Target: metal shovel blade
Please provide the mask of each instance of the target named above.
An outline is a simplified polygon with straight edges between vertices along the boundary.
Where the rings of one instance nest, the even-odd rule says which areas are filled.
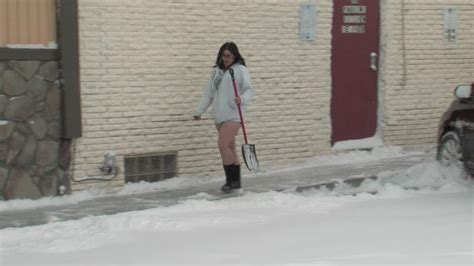
[[[255,145],[253,144],[243,144],[242,147],[242,152],[245,164],[250,171],[254,171],[255,172],[259,171],[259,165],[256,153]]]

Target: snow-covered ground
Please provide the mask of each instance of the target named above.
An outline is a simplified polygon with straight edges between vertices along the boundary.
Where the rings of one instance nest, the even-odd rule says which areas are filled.
[[[255,265],[271,264],[284,265],[473,265],[473,204],[474,186],[461,169],[441,167],[435,160],[416,165],[399,173],[380,173],[378,181],[366,181],[355,193],[341,186],[332,191],[287,192],[247,193],[243,196],[214,201],[197,198],[187,200],[178,205],[106,216],[97,216],[22,228],[9,228],[0,230],[0,265],[166,265],[175,264],[208,265],[236,264]],[[356,152],[334,156],[318,158],[299,167],[306,167],[310,164],[334,164],[357,160],[361,162],[400,155],[402,151],[382,148],[369,152]],[[93,198],[102,195],[97,192],[83,192],[78,196],[73,195],[58,199],[47,199],[33,202],[24,200],[0,203],[0,210],[59,204]],[[150,185],[139,184],[129,186],[115,193],[134,193],[150,190]],[[178,178],[169,182],[169,187],[184,183]]]

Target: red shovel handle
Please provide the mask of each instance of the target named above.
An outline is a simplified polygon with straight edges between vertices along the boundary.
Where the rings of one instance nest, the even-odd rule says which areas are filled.
[[[244,138],[245,144],[248,144],[248,141],[244,123],[244,121],[241,109],[240,103],[238,104],[237,105],[241,122],[242,129]],[[233,83],[234,93],[236,98],[239,97],[237,89],[236,80],[235,82],[234,72],[232,68],[230,68],[229,71]]]

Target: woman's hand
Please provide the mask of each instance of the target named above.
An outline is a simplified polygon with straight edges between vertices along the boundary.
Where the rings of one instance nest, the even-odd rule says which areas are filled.
[[[240,105],[241,103],[241,97],[239,96],[235,98],[235,101],[237,105]]]

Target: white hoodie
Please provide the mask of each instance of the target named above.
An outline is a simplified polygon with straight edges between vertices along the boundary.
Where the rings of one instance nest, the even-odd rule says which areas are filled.
[[[197,107],[194,115],[201,116],[209,107],[212,102],[212,112],[215,123],[222,123],[228,121],[240,122],[240,119],[237,107],[232,80],[229,71],[224,72],[216,66],[212,70],[210,79],[204,89],[202,97]],[[249,73],[246,67],[240,64],[235,64],[230,67],[234,70],[234,74],[237,87],[238,93],[241,98],[241,109],[244,115],[246,107],[249,103],[254,93],[251,83]]]

